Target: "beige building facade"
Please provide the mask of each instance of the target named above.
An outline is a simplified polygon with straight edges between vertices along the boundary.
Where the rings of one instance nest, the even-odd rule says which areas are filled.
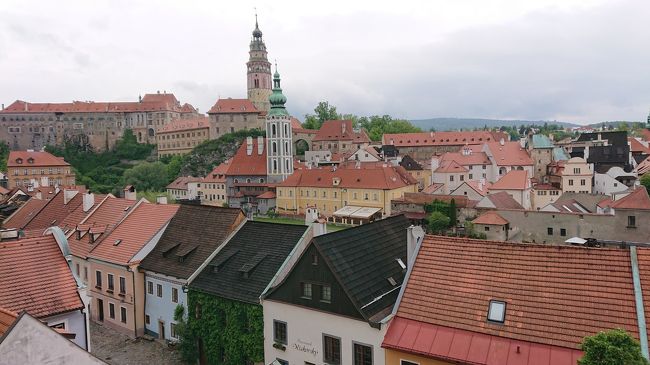
[[[158,157],[166,156],[181,155],[191,152],[193,148],[205,141],[216,138],[216,129],[210,123],[207,117],[196,118],[183,120],[176,120],[166,125],[158,130],[157,137]]]
[[[8,188],[10,189],[15,187],[34,188],[41,186],[72,186],[76,184],[76,176],[70,165],[61,158],[55,156],[47,152],[33,151],[30,150],[26,151],[14,151],[10,152],[7,163],[7,170]]]

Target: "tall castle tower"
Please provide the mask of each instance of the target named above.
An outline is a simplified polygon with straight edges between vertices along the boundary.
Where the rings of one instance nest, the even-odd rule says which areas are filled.
[[[262,33],[259,28],[256,15],[255,29],[252,34],[252,39],[250,44],[249,57],[247,64],[247,87],[248,91],[247,96],[249,100],[253,103],[258,110],[268,112],[270,108],[269,99],[271,92],[271,65],[267,58],[267,52],[265,44],[262,38]]]
[[[266,118],[267,160],[267,174],[269,183],[278,183],[283,181],[293,173],[293,155],[292,132],[291,119],[285,107],[286,99],[282,92],[280,84],[280,77],[276,66],[276,70],[273,79],[273,91],[269,99],[271,106]]]

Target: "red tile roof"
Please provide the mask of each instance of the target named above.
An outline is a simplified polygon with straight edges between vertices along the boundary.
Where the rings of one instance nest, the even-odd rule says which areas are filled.
[[[292,129],[297,129],[295,130],[303,129],[303,127],[299,120],[297,118],[293,117],[291,117],[291,123]]]
[[[492,211],[487,211],[479,216],[479,217],[471,221],[476,224],[493,225],[505,225],[509,223],[509,222],[496,212]]]
[[[487,195],[489,189],[492,185],[491,183],[487,182],[485,182],[481,185],[480,181],[475,180],[471,180],[469,181],[465,181],[465,185],[466,184],[480,195],[483,196]],[[462,184],[458,187],[462,186]]]
[[[415,321],[514,340],[578,349],[584,337],[613,328],[623,328],[638,339],[635,302],[629,250],[526,244],[517,244],[437,236],[426,236],[419,251],[397,312],[397,316]],[[490,300],[506,301],[505,324],[493,324],[486,320]],[[602,274],[605,267],[608,275]]]
[[[280,187],[326,187],[380,189],[389,190],[417,184],[417,182],[402,166],[385,166],[381,163],[361,163],[359,169],[355,168],[355,163],[345,163],[335,170],[329,167],[297,170],[283,182],[277,185]],[[338,184],[334,183],[338,180]]]
[[[443,161],[454,161],[463,166],[480,165],[487,165],[491,164],[491,163],[488,157],[484,152],[477,151],[472,151],[472,149],[467,146],[467,150],[471,152],[469,154],[465,154],[462,152],[448,152],[441,155],[440,160]]]
[[[519,142],[506,142],[502,145],[498,142],[492,142],[486,144],[492,154],[496,164],[499,166],[533,166],[533,161],[528,153],[527,149],[522,148]]]
[[[262,154],[258,154],[258,139],[254,138],[252,141],[252,151],[250,155],[247,154],[247,140],[244,140],[234,156],[231,160],[231,162],[226,173],[227,176],[240,176],[244,175],[261,176],[267,176],[266,161],[266,145],[263,138],[262,141],[263,149]]]
[[[648,156],[648,157],[637,165],[636,169],[639,176],[643,175],[649,172],[650,172],[650,156]]]
[[[238,113],[259,113],[259,112],[251,101],[247,99],[236,99],[228,98],[226,99],[219,99],[214,105],[208,112],[208,114]]]
[[[10,151],[7,163],[7,167],[22,167],[26,168],[43,167],[47,167],[54,166],[52,167],[71,166],[61,157],[57,157],[47,152],[42,151]]]
[[[447,131],[443,132],[427,132],[411,133],[389,134],[383,134],[382,141],[382,145],[394,145],[398,147],[414,147],[433,146],[477,144],[493,141],[497,141],[492,132],[486,131]]]
[[[650,152],[650,148],[647,147],[637,140],[637,139],[632,137],[628,137],[628,140],[630,144],[630,149],[632,153],[636,152],[645,154],[649,154]]]
[[[76,210],[82,203],[82,197],[83,193],[77,191],[75,195],[66,204],[65,199],[66,192],[70,193],[73,191],[62,189],[52,198],[47,203],[40,211],[24,228],[25,230],[44,229],[53,226],[60,226],[67,216]]]
[[[530,183],[529,179],[528,172],[524,170],[511,170],[505,175],[501,177],[498,181],[491,185],[489,189],[490,191],[497,190],[524,190],[530,187]]]
[[[202,116],[198,117],[189,119],[177,119],[158,129],[156,133],[162,133],[175,132],[208,128],[209,128],[209,121],[207,117]]]
[[[642,186],[636,188],[633,192],[622,198],[613,202],[610,207],[614,209],[622,209],[645,210],[650,210],[650,198],[646,189]]]
[[[93,209],[97,207],[107,196],[106,194],[94,194],[94,204],[86,211],[84,211],[83,203],[83,199],[84,193],[79,192],[82,203],[62,221],[59,225],[63,230],[69,229],[73,229],[83,220],[92,213]]]
[[[512,340],[493,335],[489,335],[453,328],[436,325],[398,317],[392,320],[381,347],[403,351],[427,357],[450,361],[454,363],[475,364],[558,365],[575,365],[582,356],[582,351],[554,346],[543,345],[531,342]]]
[[[183,104],[180,110],[181,113],[194,113],[198,111],[191,105],[192,104],[186,103],[184,104]]]
[[[314,142],[321,141],[350,141],[353,143],[369,143],[370,139],[365,131],[362,128],[359,132],[355,132],[353,128],[353,124],[351,120],[330,120],[324,122],[318,132],[314,137],[312,141]]]
[[[646,129],[641,129],[640,132],[642,136],[642,139],[650,142],[650,130]]]
[[[173,93],[156,93],[154,94],[145,94],[141,101],[144,103],[150,103],[148,102],[157,103],[166,103],[170,105],[175,105],[180,104]]]
[[[225,161],[217,166],[209,173],[203,179],[203,181],[211,183],[213,182],[218,183],[222,183],[226,181],[225,177],[228,169],[230,165],[230,159]]]
[[[174,215],[178,209],[178,205],[167,204],[163,205],[151,204],[141,200],[132,210],[107,236],[103,237],[91,251],[88,256],[94,259],[101,260],[117,264],[124,265],[131,263],[134,255],[138,253],[150,239],[164,227]]]
[[[187,185],[189,183],[195,182],[199,182],[203,179],[197,177],[187,176],[181,176],[176,178],[173,182],[166,186],[166,190],[167,189],[188,190]]]
[[[77,239],[76,229],[67,234],[70,248],[72,254],[81,258],[86,258],[93,245],[90,241],[90,236],[86,233],[89,228],[97,228],[102,229],[106,232],[111,231],[116,224],[125,216],[130,212],[130,208],[135,205],[136,201],[120,198],[116,198],[111,195],[105,199],[78,224],[79,231],[83,231],[84,235],[79,239]]]
[[[4,308],[0,307],[0,339],[2,336],[14,322],[16,319],[18,315],[13,311],[8,310]]]
[[[443,187],[444,187],[444,184],[438,183],[434,183],[430,185],[422,190],[422,193],[431,194]]]
[[[522,205],[517,202],[511,195],[504,191],[500,191],[502,192],[488,194],[485,198],[489,199],[495,207],[495,209],[524,209]]]
[[[33,198],[31,198],[26,202],[17,210],[9,217],[3,222],[3,228],[10,228],[23,229],[43,208],[48,202],[48,200],[44,200]]]
[[[175,111],[179,109],[178,105],[165,102],[160,102],[156,101],[152,102],[104,102],[82,101],[74,101],[70,103],[31,103],[18,100],[13,103],[3,110],[0,110],[0,114],[5,113],[55,113],[59,112],[64,113],[117,113],[132,112],[163,111]]]
[[[256,197],[258,199],[275,199],[276,197],[276,196],[275,192],[271,191],[267,191],[261,194]]]
[[[440,163],[440,166],[434,171],[437,173],[459,173],[468,172],[468,169],[460,165],[460,164],[453,160],[447,160],[449,161],[444,161]]]
[[[77,284],[53,234],[34,238],[4,242],[0,242],[0,306],[15,312],[26,311],[39,318],[46,317],[61,313],[82,309],[84,306],[77,291]]]

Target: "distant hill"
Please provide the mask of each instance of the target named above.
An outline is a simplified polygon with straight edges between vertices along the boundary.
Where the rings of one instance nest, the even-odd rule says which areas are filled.
[[[438,131],[481,128],[485,126],[490,127],[511,126],[530,125],[534,124],[541,125],[545,123],[561,125],[567,127],[577,127],[577,124],[554,121],[541,121],[519,120],[506,120],[492,119],[470,118],[430,118],[432,119],[411,120],[410,122],[416,126],[426,131],[433,127]]]

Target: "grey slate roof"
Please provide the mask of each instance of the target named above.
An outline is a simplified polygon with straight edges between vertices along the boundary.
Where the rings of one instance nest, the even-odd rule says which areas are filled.
[[[208,265],[188,286],[192,289],[197,290],[223,298],[257,304],[260,296],[295,246],[308,228],[307,226],[269,223],[253,221],[247,221],[243,226],[226,244]]]
[[[536,134],[532,136],[532,142],[533,148],[554,148],[554,146],[551,140],[545,135],[540,134]]]
[[[385,313],[388,308],[392,308],[399,293],[399,287],[403,281],[405,272],[395,259],[400,258],[406,265],[407,243],[407,229],[410,225],[409,220],[402,214],[367,224],[315,237],[312,242],[327,262],[330,268],[354,304],[363,316],[369,320],[374,320],[377,314]],[[390,276],[398,283],[394,287],[388,280]],[[381,294],[385,296],[375,301]]]
[[[176,214],[172,219],[156,246],[145,258],[140,264],[141,269],[155,272],[182,279],[188,279],[215,250],[219,247],[244,218],[243,212],[238,208],[226,208],[210,206],[182,204]]]

